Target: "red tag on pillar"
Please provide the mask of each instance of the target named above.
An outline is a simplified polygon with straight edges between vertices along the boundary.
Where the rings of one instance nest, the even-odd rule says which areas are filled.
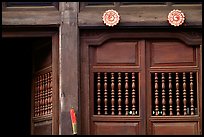
[[[77,123],[76,114],[73,108],[70,109],[70,113],[72,124],[73,134],[77,134]]]

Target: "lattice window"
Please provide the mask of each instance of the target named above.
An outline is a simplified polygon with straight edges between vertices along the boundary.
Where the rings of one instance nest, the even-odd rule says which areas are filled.
[[[139,115],[139,98],[138,77],[138,73],[136,72],[95,72],[94,75],[94,114],[97,115]]]
[[[38,74],[35,79],[34,98],[34,115],[35,117],[40,116],[49,115],[47,114],[52,114],[52,71],[41,74]]]
[[[173,116],[178,115],[176,116],[185,115],[196,115],[197,113],[197,83],[196,72],[171,72],[167,73],[159,72],[154,72],[156,73],[151,73],[152,93],[152,115],[157,116],[163,116],[167,115],[169,116]]]

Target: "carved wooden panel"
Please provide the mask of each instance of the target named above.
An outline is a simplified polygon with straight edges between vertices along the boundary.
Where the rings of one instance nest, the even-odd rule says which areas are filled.
[[[150,47],[151,49],[151,66],[155,67],[156,66],[190,66],[188,65],[195,66],[196,64],[196,54],[195,49],[180,42],[152,42]],[[184,51],[186,52],[183,52]]]
[[[110,41],[112,42],[108,42],[96,48],[94,55],[95,54],[93,58],[95,58],[95,63],[100,64],[105,64],[103,63],[110,64],[123,64],[121,63],[133,64],[138,65],[138,47],[137,42],[120,42]]]
[[[152,134],[157,135],[194,135],[198,134],[198,123],[196,122],[161,122],[159,123],[155,122],[154,124],[153,122],[153,127]]]
[[[139,133],[139,124],[136,122],[94,122],[95,133],[93,134],[100,135],[138,135]]]

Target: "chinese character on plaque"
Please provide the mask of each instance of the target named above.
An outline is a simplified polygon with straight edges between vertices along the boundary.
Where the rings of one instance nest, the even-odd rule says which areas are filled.
[[[112,10],[109,10],[105,11],[102,17],[104,24],[108,26],[113,26],[118,24],[120,19],[120,17],[117,11],[110,9]]]
[[[170,24],[174,26],[178,26],[182,25],[185,19],[185,17],[184,13],[181,12],[181,10],[175,10],[175,9],[171,11],[168,15],[168,20]]]

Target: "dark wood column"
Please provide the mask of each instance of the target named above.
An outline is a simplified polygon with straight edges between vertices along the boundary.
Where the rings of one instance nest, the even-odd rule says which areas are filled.
[[[60,54],[59,60],[60,64],[59,73],[60,80],[59,78],[60,88],[60,105],[59,103],[61,109],[59,110],[60,116],[60,126],[59,126],[61,135],[71,135],[72,133],[72,129],[71,120],[69,112],[69,111],[72,106],[75,110],[77,115],[78,115],[78,94],[79,88],[78,65],[78,33],[77,20],[78,6],[78,2],[61,2],[60,5],[61,15],[61,19],[60,36],[61,36],[60,40],[61,42],[59,54]]]

